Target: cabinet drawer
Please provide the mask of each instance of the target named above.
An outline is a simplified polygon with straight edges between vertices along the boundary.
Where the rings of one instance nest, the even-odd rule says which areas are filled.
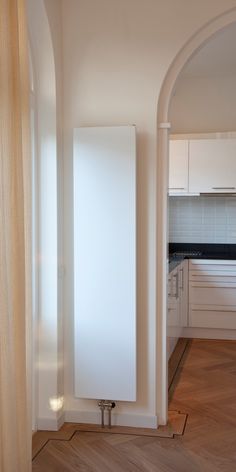
[[[170,327],[176,327],[180,326],[180,314],[177,306],[176,308],[169,307],[168,309],[167,322],[167,326]]]
[[[189,327],[207,328],[230,329],[236,329],[236,311],[218,311],[204,310],[190,309],[189,316]]]
[[[204,259],[192,259],[190,260],[189,261],[189,270],[192,271],[198,271],[206,273],[211,273],[212,271],[217,272],[221,271],[224,272],[235,272],[236,274],[236,261],[234,260],[224,260],[210,259],[212,260]]]
[[[212,271],[211,272],[207,271],[191,271],[189,274],[189,281],[194,283],[196,282],[200,282],[205,283],[210,282],[221,283],[236,284],[236,272],[220,271],[216,272]]]
[[[211,282],[202,284],[200,281],[196,283],[190,283],[189,292],[189,300],[190,304],[199,305],[214,305],[227,306],[236,305],[236,284],[231,284],[230,288],[228,283],[215,283]]]

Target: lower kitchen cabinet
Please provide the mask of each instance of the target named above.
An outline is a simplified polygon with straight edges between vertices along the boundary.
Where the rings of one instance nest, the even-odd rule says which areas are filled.
[[[181,265],[179,270],[180,284],[179,288],[180,292],[180,319],[181,327],[184,327],[183,328],[188,326],[188,295],[189,283],[189,279],[188,272],[189,274],[188,264],[188,260],[184,260]]]
[[[232,329],[236,329],[236,261],[218,260],[189,260],[189,327],[204,328]]]
[[[167,325],[168,347],[168,356],[170,357],[177,343],[178,339],[182,336],[184,327],[187,326],[188,310],[188,261],[186,260],[180,264],[169,274],[168,283],[168,306]]]

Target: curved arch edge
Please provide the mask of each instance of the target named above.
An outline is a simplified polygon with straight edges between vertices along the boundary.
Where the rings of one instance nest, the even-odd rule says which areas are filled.
[[[167,338],[167,266],[168,224],[168,167],[169,145],[169,131],[171,127],[169,120],[169,107],[176,82],[183,68],[199,49],[205,45],[216,34],[236,22],[236,6],[212,19],[195,32],[179,51],[172,62],[163,81],[159,97],[157,111],[157,233],[157,273],[156,294],[157,320],[156,324],[157,328],[156,335],[157,345],[156,372],[156,389],[157,395],[156,404],[160,425],[166,424],[168,420],[168,379]]]

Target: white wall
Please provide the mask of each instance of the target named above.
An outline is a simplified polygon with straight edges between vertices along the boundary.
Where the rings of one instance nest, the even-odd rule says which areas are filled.
[[[236,197],[212,197],[170,197],[169,202],[169,242],[188,243],[225,243],[236,244]]]
[[[32,58],[35,75],[35,110],[36,162],[38,211],[36,215],[38,233],[36,261],[38,272],[38,311],[38,331],[36,340],[38,355],[36,364],[37,384],[38,393],[37,398],[37,427],[43,429],[57,429],[63,417],[62,412],[62,404],[52,405],[52,401],[63,395],[63,367],[62,356],[63,352],[62,339],[62,303],[60,295],[62,291],[62,284],[58,283],[58,261],[60,261],[62,244],[60,234],[58,220],[58,165],[60,144],[58,139],[62,113],[60,114],[58,86],[61,79],[60,60],[61,48],[57,48],[57,55],[53,47],[51,33],[43,0],[28,0],[28,17]],[[60,20],[60,12],[57,7],[58,14],[54,16],[53,31],[55,31],[56,18]],[[57,27],[57,40],[61,39],[61,33],[58,20]],[[55,68],[55,56],[56,60],[57,72]]]
[[[58,301],[57,324],[58,346],[57,344],[58,354],[58,390],[57,394],[59,398],[63,397],[64,393],[64,339],[63,341],[64,319],[63,315],[64,309],[63,305],[64,303],[63,293],[64,287],[64,270],[63,225],[63,217],[64,213],[63,206],[63,101],[62,97],[63,93],[62,49],[62,28],[61,5],[57,0],[44,0],[50,28],[54,57],[56,85],[56,132],[57,154],[57,206],[58,210],[57,214],[58,218],[57,222],[58,224],[58,245],[57,249],[58,259]]]
[[[157,104],[161,85],[169,67],[176,54],[194,32],[212,18],[232,7],[236,7],[236,0],[201,0],[197,1],[175,0],[101,0],[97,3],[92,0],[62,0],[64,100],[64,194],[65,217],[64,226],[66,275],[65,280],[65,379],[66,409],[72,412],[68,418],[75,419],[75,411],[80,411],[79,419],[97,410],[93,402],[74,399],[73,370],[73,276],[72,226],[72,133],[75,126],[136,124],[138,135],[137,150],[138,212],[138,399],[135,405],[121,404],[118,411],[127,415],[144,415],[146,423],[148,418],[155,420],[156,411],[155,318],[156,226],[156,125]]]
[[[170,110],[171,132],[174,133],[209,132],[232,131],[236,130],[236,95],[235,91],[236,75],[222,75],[220,76],[212,76],[202,77],[186,76],[180,77],[175,88],[175,94],[172,99]]]
[[[42,1],[28,0],[28,13],[32,58],[35,75],[35,112],[36,162],[35,171],[37,183],[36,185],[38,209],[35,219],[37,223],[36,251],[35,258],[36,262],[35,269],[38,273],[37,282],[37,298],[38,304],[35,318],[37,318],[38,336],[34,341],[37,345],[38,351],[38,356],[36,364],[37,374],[37,388],[38,392],[37,399],[37,427],[41,427],[43,423],[57,425],[57,414],[50,409],[50,398],[57,395],[58,364],[57,359],[57,312],[57,214],[56,163],[56,113],[55,74],[53,53],[46,13]]]

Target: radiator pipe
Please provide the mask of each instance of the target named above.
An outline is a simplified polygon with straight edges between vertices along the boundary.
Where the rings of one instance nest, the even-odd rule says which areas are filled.
[[[101,427],[104,428],[104,413],[105,407],[104,402],[105,402],[104,400],[100,400],[98,403],[99,409],[100,407],[101,415]]]
[[[106,409],[108,412],[108,427],[111,428],[111,413],[112,409],[116,406],[115,402],[107,400],[100,400],[98,403],[98,405],[101,411],[101,427],[104,428],[104,410]]]

